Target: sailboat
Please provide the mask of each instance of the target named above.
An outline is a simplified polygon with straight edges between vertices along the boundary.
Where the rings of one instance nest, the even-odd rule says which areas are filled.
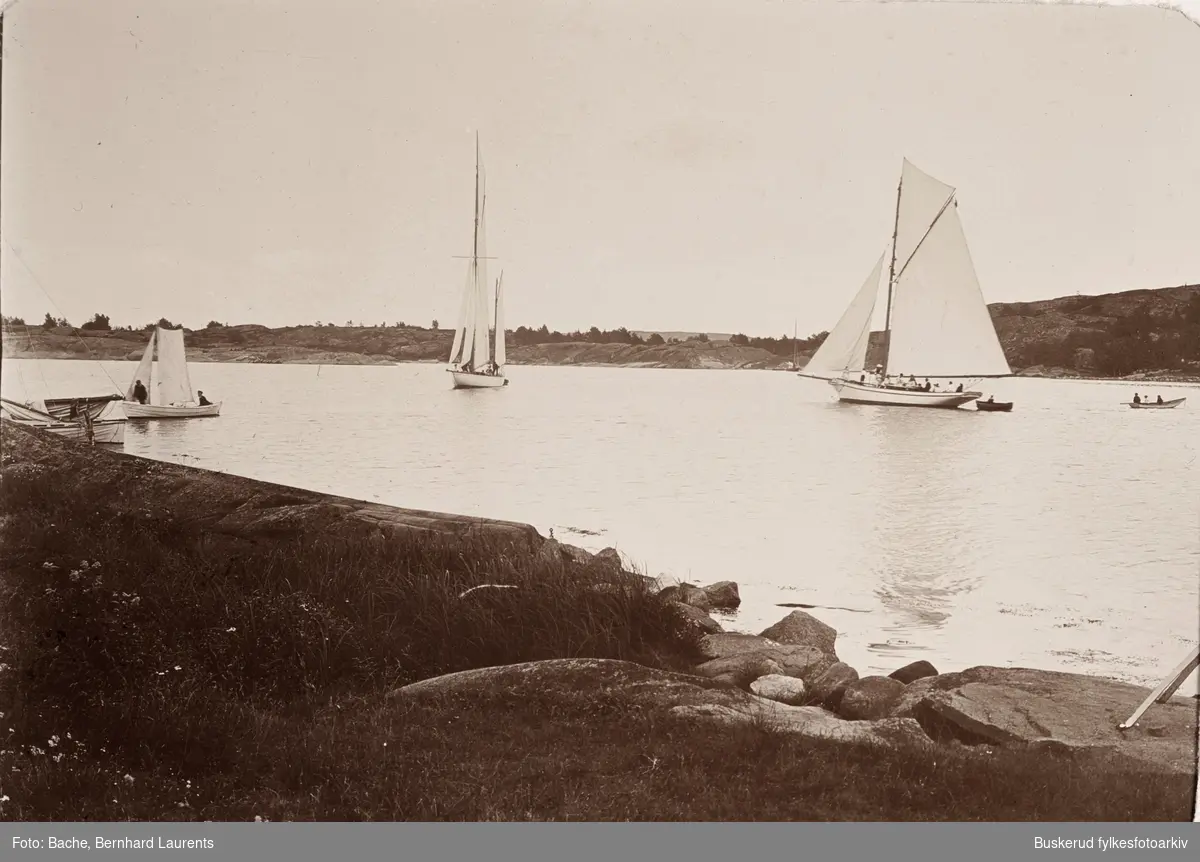
[[[879,296],[885,250],[833,330],[799,374],[828,382],[837,392],[838,401],[874,405],[955,408],[980,398],[983,393],[965,388],[966,382],[1013,375],[985,303],[957,211],[956,189],[919,170],[905,158],[897,193],[897,203],[887,287],[883,361],[869,372],[865,367],[872,319]]]
[[[219,415],[221,402],[199,405],[191,385],[187,364],[183,330],[155,327],[126,393],[123,408],[128,419],[152,419],[214,417]],[[142,381],[148,393],[147,404],[139,403],[134,394],[137,381]],[[153,362],[157,346],[157,365]]]
[[[494,343],[489,332],[489,304],[485,246],[485,179],[477,136],[474,238],[468,274],[462,297],[458,322],[447,369],[452,375],[453,387],[457,389],[499,388],[509,384],[504,374],[506,351],[503,309],[502,273],[495,286],[494,317]]]
[[[110,419],[94,419],[89,411],[79,416],[78,420],[64,421],[55,416],[26,405],[22,405],[10,399],[0,397],[0,419],[13,422],[21,426],[39,429],[68,439],[96,444],[122,445],[124,441],[126,418]]]

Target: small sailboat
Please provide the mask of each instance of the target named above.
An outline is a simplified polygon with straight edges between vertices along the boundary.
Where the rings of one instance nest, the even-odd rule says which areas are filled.
[[[955,408],[980,398],[983,393],[963,387],[967,381],[1012,375],[982,294],[957,211],[956,190],[916,168],[905,158],[899,184],[887,290],[883,361],[871,372],[865,368],[872,318],[875,313],[886,250],[832,331],[800,374],[827,382],[837,391],[838,401],[874,405]]]
[[[42,430],[68,439],[99,444],[121,445],[124,441],[125,418],[113,419],[94,419],[89,411],[84,411],[76,421],[64,421],[52,415],[5,398],[0,398],[0,417],[21,426]]]
[[[221,402],[200,404],[192,388],[187,364],[183,330],[155,327],[126,393],[122,407],[128,419],[153,419],[215,417],[219,415]],[[146,403],[140,403],[135,394],[138,382],[143,382],[148,395]],[[157,346],[157,364],[154,360]]]
[[[447,370],[452,376],[454,389],[498,388],[509,385],[504,373],[506,350],[503,310],[502,277],[496,282],[494,308],[494,340],[490,337],[485,224],[485,177],[477,138],[477,148],[474,238],[467,279],[463,292],[458,321]]]

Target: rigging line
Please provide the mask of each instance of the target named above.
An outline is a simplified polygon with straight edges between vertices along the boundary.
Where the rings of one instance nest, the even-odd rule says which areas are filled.
[[[30,275],[41,292],[62,318],[66,319],[62,310],[55,302],[31,268],[25,260],[6,238],[4,241],[12,253]],[[86,340],[79,336],[75,335],[88,354],[90,360],[96,363],[101,370],[110,381],[117,393],[123,396],[124,394],[121,388],[104,367],[101,361],[96,358]]]

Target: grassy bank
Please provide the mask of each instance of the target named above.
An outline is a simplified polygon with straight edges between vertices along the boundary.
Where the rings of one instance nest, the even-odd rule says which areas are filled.
[[[667,708],[606,685],[512,685],[410,700],[385,697],[397,685],[455,670],[554,657],[618,657],[653,668],[685,669],[698,660],[696,636],[636,578],[627,589],[596,588],[615,574],[553,560],[519,545],[411,532],[390,536],[334,531],[281,536],[216,534],[188,519],[189,480],[174,479],[179,506],[139,508],[134,480],[144,461],[107,457],[93,480],[88,451],[63,443],[61,463],[24,457],[21,437],[6,434],[0,488],[0,799],[4,820],[323,819],[652,819],[659,820],[786,819],[1190,819],[1189,778],[1115,773],[1113,764],[1058,755],[951,748],[884,752],[790,737],[766,727],[731,730],[685,723],[667,714]],[[508,583],[520,588],[459,594],[480,583]]]

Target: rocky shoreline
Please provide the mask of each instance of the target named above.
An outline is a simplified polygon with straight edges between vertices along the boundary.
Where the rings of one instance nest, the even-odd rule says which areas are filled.
[[[812,738],[881,745],[913,744],[934,749],[940,744],[978,746],[986,750],[1005,747],[1048,748],[1117,756],[1129,770],[1197,774],[1197,722],[1200,700],[1175,695],[1167,703],[1157,704],[1128,732],[1117,728],[1149,694],[1149,689],[1107,678],[1038,669],[979,666],[944,674],[927,661],[912,662],[885,676],[862,676],[837,656],[837,631],[804,610],[795,610],[758,634],[726,632],[708,611],[734,610],[741,604],[737,584],[726,580],[704,587],[683,583],[666,585],[623,570],[615,548],[594,555],[546,538],[540,553],[609,566],[617,580],[642,578],[684,618],[704,632],[702,643],[706,660],[694,667],[694,676],[719,685],[711,689],[680,675],[657,676],[672,715],[735,726],[767,721],[786,732]],[[419,682],[394,692],[393,696],[494,682],[512,673],[585,673],[605,666],[594,659],[586,665],[560,661],[472,671]]]

